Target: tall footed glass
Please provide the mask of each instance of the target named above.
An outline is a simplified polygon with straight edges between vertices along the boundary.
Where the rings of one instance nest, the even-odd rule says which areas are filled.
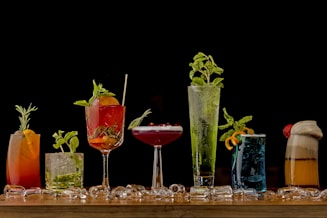
[[[217,142],[218,136],[218,120],[219,116],[220,94],[221,87],[212,85],[198,86],[192,85],[188,87],[189,114],[190,120],[190,131],[191,137],[192,157],[194,186],[206,186],[210,188],[214,186],[215,171]]]
[[[87,137],[89,145],[94,148],[100,151],[102,155],[103,163],[103,169],[102,184],[100,185],[93,186],[89,188],[90,195],[93,197],[97,197],[101,195],[104,197],[110,197],[109,173],[108,170],[108,160],[110,152],[115,149],[122,145],[124,138],[125,107],[121,105],[109,105],[105,106],[97,104],[93,104],[93,105],[85,107],[85,111],[87,131]]]

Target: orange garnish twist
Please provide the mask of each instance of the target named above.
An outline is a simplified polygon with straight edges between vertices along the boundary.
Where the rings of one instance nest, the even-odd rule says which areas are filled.
[[[225,146],[228,150],[232,150],[234,146],[239,145],[242,141],[240,139],[240,135],[243,134],[254,134],[254,130],[247,127],[243,127],[240,131],[235,131],[232,135],[227,138],[226,138],[225,142]],[[232,142],[232,146],[231,144]]]

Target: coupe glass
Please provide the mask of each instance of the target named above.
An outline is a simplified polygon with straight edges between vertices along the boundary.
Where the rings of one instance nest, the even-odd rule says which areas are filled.
[[[125,106],[119,105],[111,105],[103,106],[97,104],[85,107],[85,111],[87,131],[87,137],[89,145],[94,148],[100,151],[102,155],[103,161],[103,175],[102,184],[100,185],[90,187],[89,190],[91,196],[96,197],[102,195],[106,197],[110,197],[109,173],[108,172],[108,160],[110,152],[115,149],[122,145],[124,138],[124,133],[125,111],[126,110]]]
[[[156,126],[139,126],[132,128],[132,135],[137,139],[145,143],[154,147],[153,171],[152,176],[152,185],[151,189],[157,193],[164,190],[165,186],[163,184],[162,160],[161,152],[162,146],[168,144],[177,139],[182,135],[183,130],[182,126],[162,125]]]

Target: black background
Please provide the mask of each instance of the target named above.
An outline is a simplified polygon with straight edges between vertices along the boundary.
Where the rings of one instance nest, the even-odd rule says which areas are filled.
[[[139,116],[148,108],[152,108],[153,113],[146,122],[180,122],[184,128],[184,134],[180,139],[163,148],[164,183],[168,185],[174,183],[181,183],[187,186],[192,185],[191,157],[187,95],[187,87],[190,83],[188,75],[193,56],[200,51],[213,56],[217,64],[224,69],[224,86],[221,96],[221,108],[226,107],[229,113],[237,120],[246,115],[253,115],[253,119],[248,125],[257,132],[267,134],[266,157],[267,167],[282,167],[287,139],[282,134],[283,127],[287,124],[309,119],[316,120],[324,134],[327,128],[325,95],[326,51],[325,14],[319,5],[256,5],[256,10],[250,5],[236,5],[228,10],[208,4],[181,7],[157,5],[145,10],[141,5],[118,8],[111,5],[92,7],[87,5],[63,6],[26,9],[23,5],[12,7],[3,7],[8,11],[2,22],[1,40],[2,56],[1,73],[2,127],[0,133],[0,188],[6,184],[5,171],[6,154],[10,134],[16,131],[19,126],[18,113],[15,109],[15,105],[27,106],[31,103],[39,108],[31,114],[30,128],[41,135],[41,159],[42,181],[44,185],[44,152],[54,152],[52,134],[60,129],[66,131],[78,130],[80,139],[79,151],[85,153],[85,187],[101,183],[102,169],[101,154],[87,144],[85,128],[84,109],[72,103],[77,100],[88,99],[92,93],[92,80],[94,79],[122,99],[125,74],[128,74],[126,98],[126,126],[133,119]],[[110,186],[133,184],[151,185],[153,148],[137,141],[126,129],[124,144],[110,154],[109,162]],[[327,187],[326,168],[326,141],[324,137],[320,142],[319,160],[321,187]],[[229,166],[230,156],[223,143],[219,142],[217,154],[217,166]],[[219,123],[226,121],[221,117]]]

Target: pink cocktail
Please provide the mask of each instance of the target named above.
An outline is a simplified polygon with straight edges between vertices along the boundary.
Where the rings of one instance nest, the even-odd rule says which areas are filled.
[[[183,130],[182,126],[162,125],[155,126],[137,126],[132,129],[132,133],[135,138],[149,145],[154,146],[154,159],[153,164],[152,187],[153,190],[159,190],[164,188],[163,182],[162,163],[161,150],[162,146],[170,143],[174,141],[179,138],[183,134]]]

